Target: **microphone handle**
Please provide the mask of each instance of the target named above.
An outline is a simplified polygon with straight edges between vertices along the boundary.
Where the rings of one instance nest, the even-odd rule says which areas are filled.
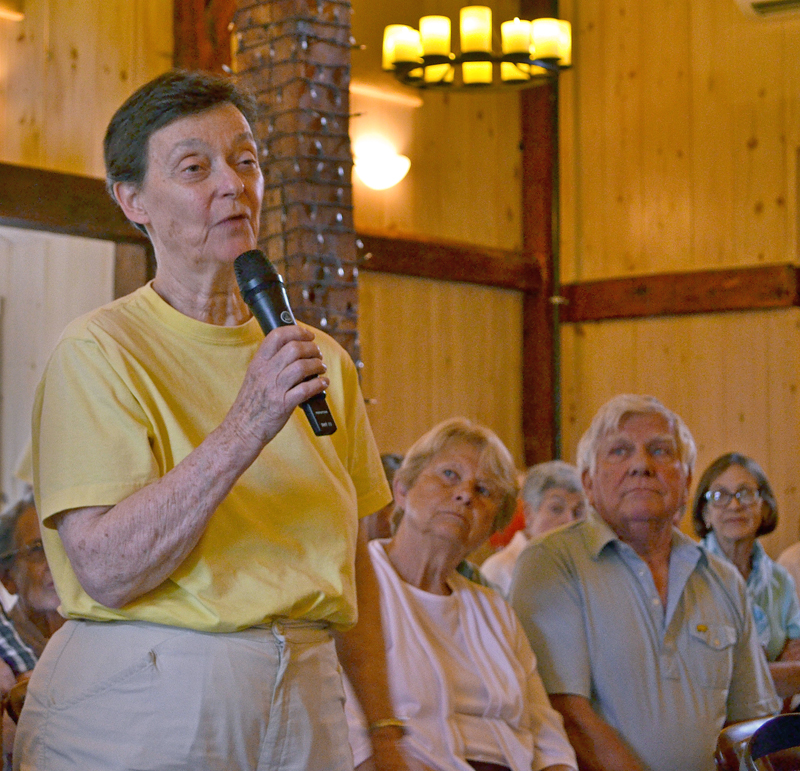
[[[274,329],[281,326],[295,325],[296,321],[289,305],[284,286],[276,281],[269,281],[259,285],[256,291],[248,292],[246,299],[254,316],[258,321],[265,335]],[[327,404],[324,391],[300,404],[316,436],[326,436],[332,434],[338,429]],[[318,376],[312,375],[305,379],[310,380]]]

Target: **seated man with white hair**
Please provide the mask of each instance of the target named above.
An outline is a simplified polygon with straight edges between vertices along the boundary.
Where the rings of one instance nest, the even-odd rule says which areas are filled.
[[[509,591],[514,569],[518,556],[529,542],[546,534],[554,529],[580,519],[584,516],[586,501],[579,474],[575,467],[561,460],[554,460],[532,466],[527,472],[520,495],[525,519],[525,527],[515,533],[508,545],[485,560],[481,566],[481,573],[507,596]]]
[[[65,619],[57,612],[60,603],[44,552],[39,522],[32,493],[28,493],[0,517],[0,579],[8,592],[18,598],[9,613],[9,617],[21,639],[30,649],[38,660],[51,635],[63,625]]]
[[[693,438],[681,418],[651,396],[620,395],[602,407],[578,445],[578,465],[591,508],[586,520],[554,532],[528,546],[519,557],[510,597],[537,656],[540,672],[552,704],[562,715],[581,769],[625,771],[713,771],[717,737],[724,724],[770,715],[781,708],[758,638],[749,599],[739,572],[672,527],[674,515],[686,504],[696,452]]]

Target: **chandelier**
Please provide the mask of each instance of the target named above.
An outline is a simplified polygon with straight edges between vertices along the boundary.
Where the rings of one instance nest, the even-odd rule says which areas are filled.
[[[451,20],[445,16],[425,16],[420,19],[418,30],[406,25],[393,24],[385,27],[381,66],[404,84],[418,88],[475,88],[495,85],[525,87],[537,85],[553,79],[564,69],[571,66],[571,24],[567,21],[550,18],[540,18],[530,21],[517,18],[501,23],[501,55],[493,52],[492,8],[484,6],[467,6],[460,10],[460,54],[451,53]]]

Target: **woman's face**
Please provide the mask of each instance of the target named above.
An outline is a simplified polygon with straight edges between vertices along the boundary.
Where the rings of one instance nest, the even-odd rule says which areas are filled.
[[[758,483],[754,476],[742,466],[732,465],[716,478],[709,487],[710,494],[721,493],[723,498],[717,505],[711,500],[707,500],[703,512],[705,522],[714,532],[718,540],[722,542],[733,543],[744,540],[754,539],[762,520],[765,504],[758,496]],[[748,504],[742,504],[738,498],[732,496],[738,493],[746,499],[749,494],[756,493],[755,500]],[[722,505],[725,498],[731,499]]]
[[[230,263],[241,253],[255,247],[264,187],[263,176],[258,162],[257,149],[250,127],[242,113],[233,104],[223,104],[198,114],[180,118],[153,133],[148,143],[147,170],[142,186],[136,189],[119,182],[118,197],[128,218],[146,226],[153,241],[160,267],[177,272],[198,270],[202,266],[221,262]]]
[[[470,444],[456,442],[448,445],[427,463],[410,489],[405,492],[398,483],[395,490],[397,502],[404,512],[401,526],[412,528],[418,533],[433,539],[439,539],[460,545],[465,555],[475,550],[489,537],[503,497],[502,492],[480,466],[480,450]]]
[[[535,512],[526,513],[526,532],[531,537],[542,535],[558,527],[565,525],[582,518],[585,514],[585,498],[582,492],[575,492],[559,487],[552,487],[545,492],[538,508]]]

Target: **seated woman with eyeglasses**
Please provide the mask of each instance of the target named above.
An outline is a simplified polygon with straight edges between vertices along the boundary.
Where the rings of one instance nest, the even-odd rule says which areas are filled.
[[[695,530],[711,553],[726,559],[736,566],[745,580],[752,601],[755,620],[761,642],[766,654],[777,692],[784,700],[800,692],[800,608],[793,580],[787,571],[771,559],[757,540],[759,536],[772,532],[777,524],[777,504],[775,496],[763,470],[753,459],[738,453],[728,453],[713,461],[700,478],[693,502],[692,517]]]

